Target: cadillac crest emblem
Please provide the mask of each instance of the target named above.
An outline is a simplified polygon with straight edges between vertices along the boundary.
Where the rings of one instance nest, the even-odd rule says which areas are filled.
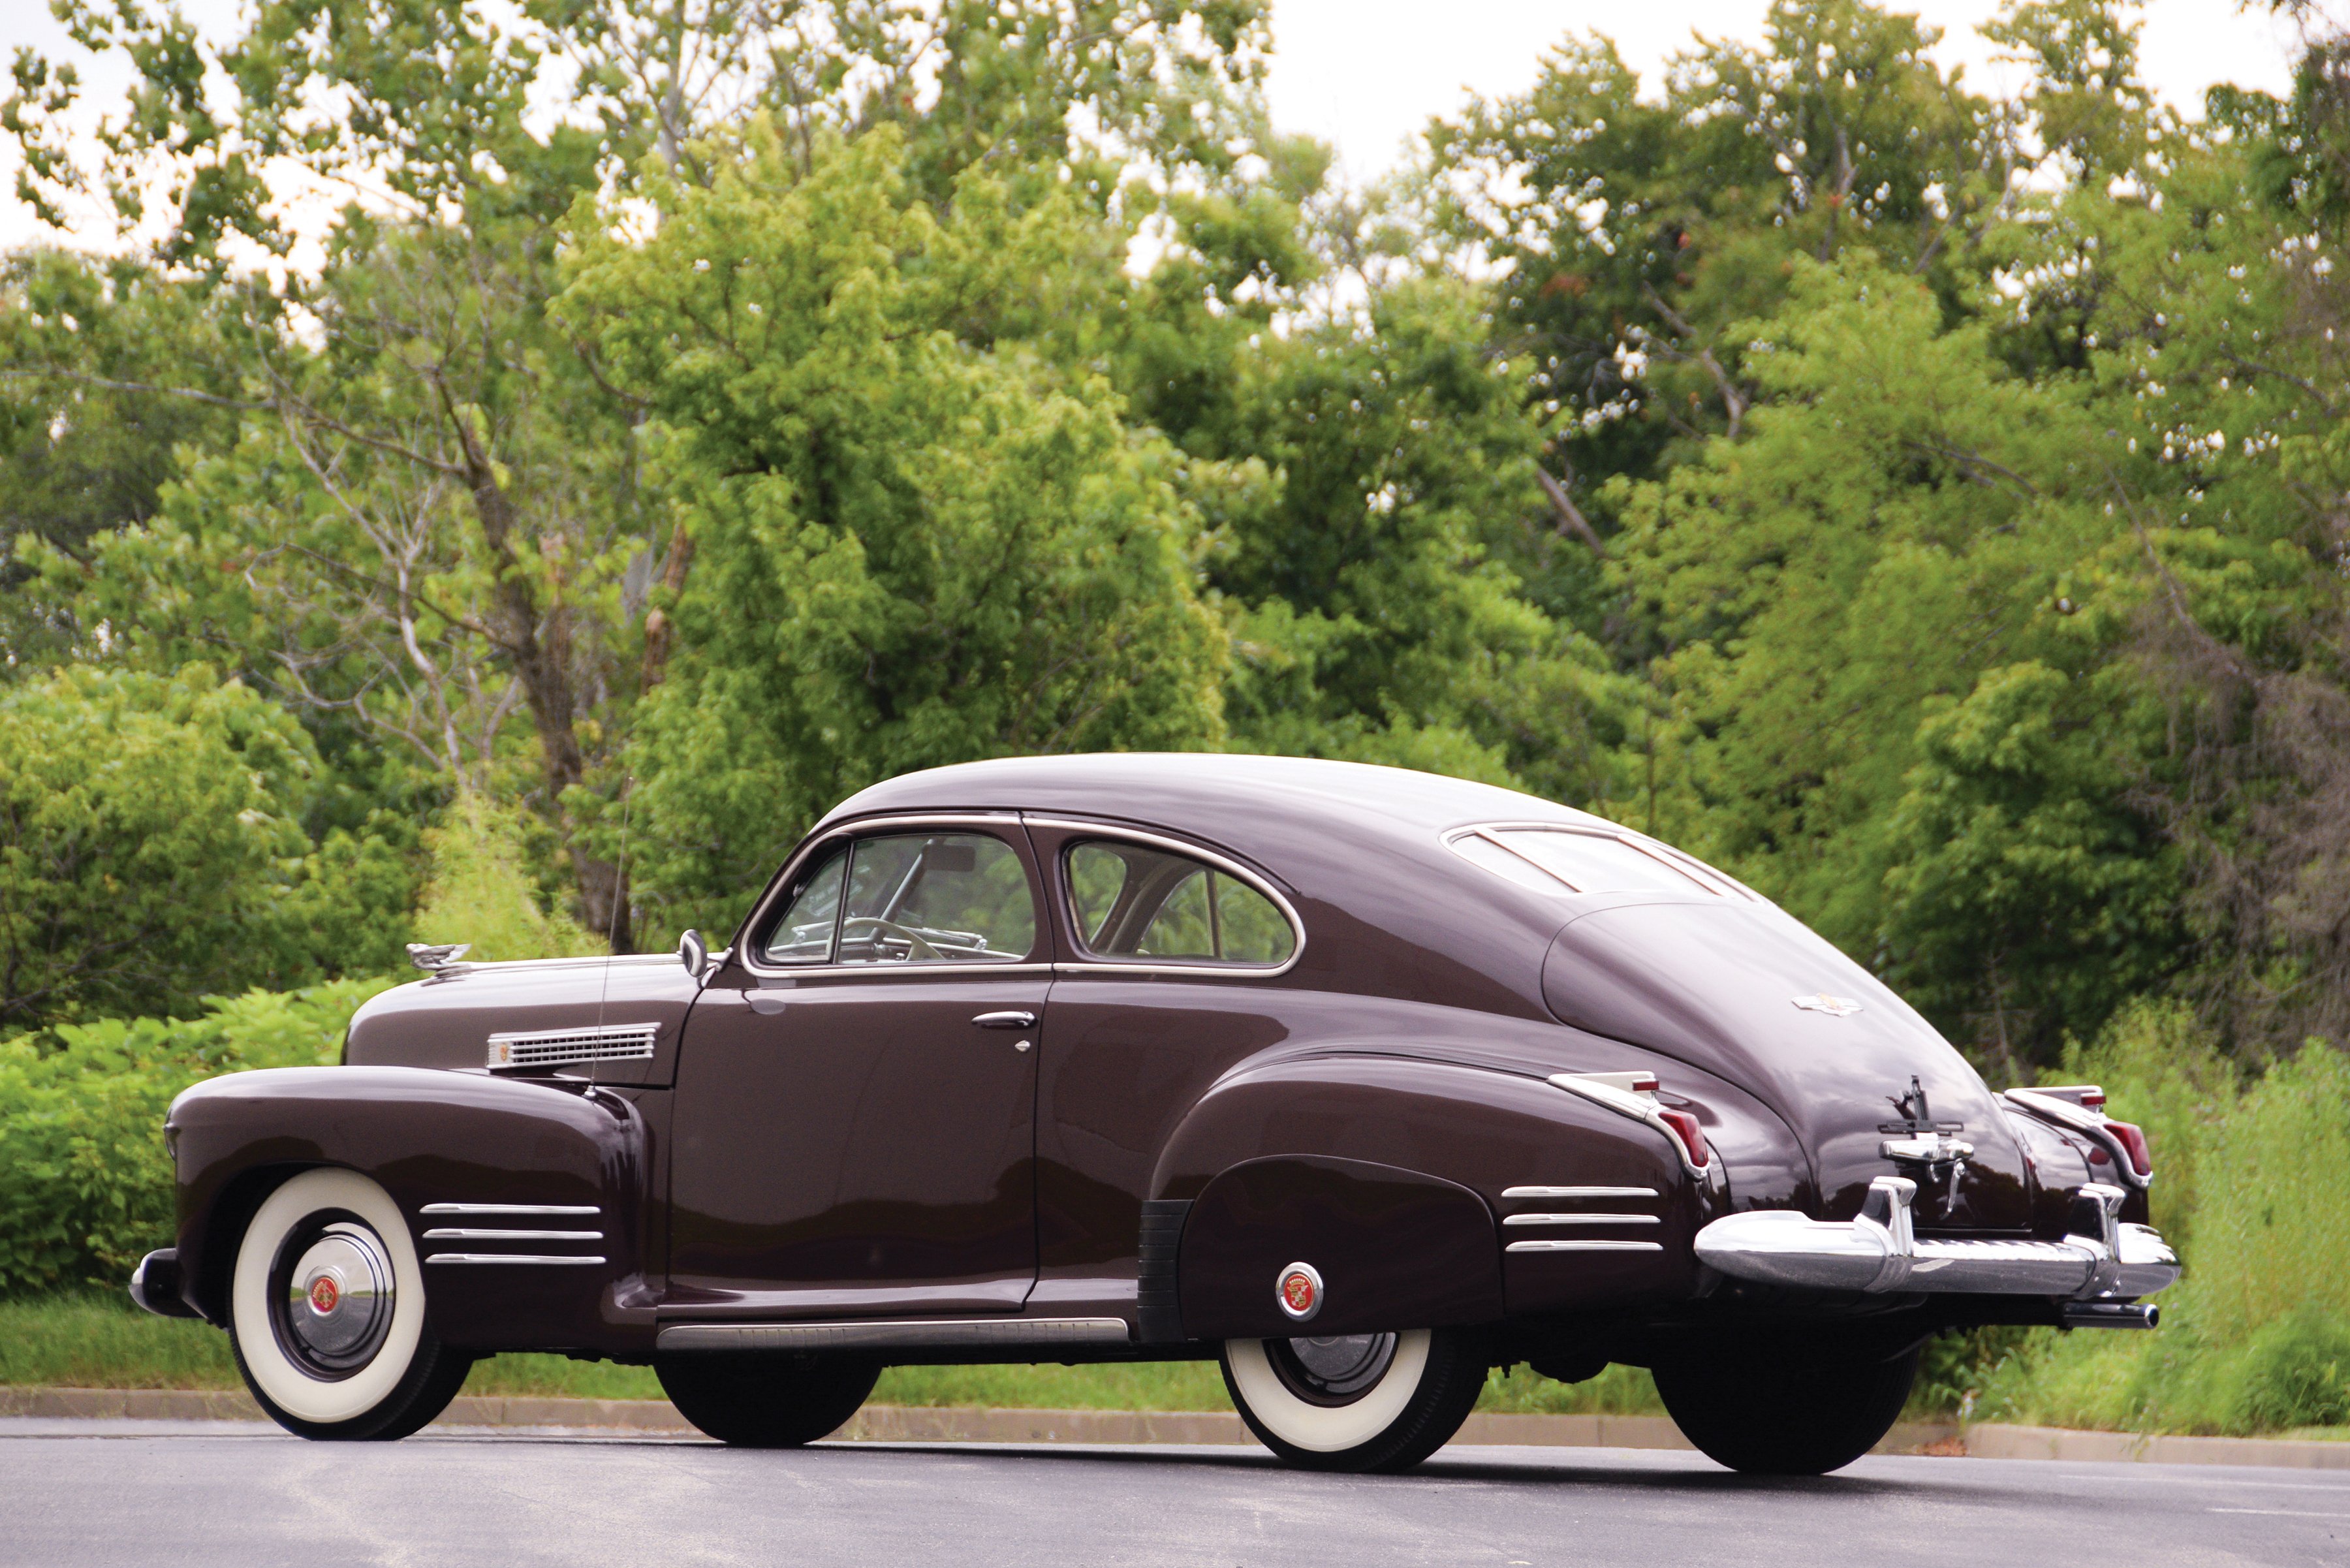
[[[1282,1312],[1292,1320],[1304,1323],[1317,1314],[1323,1301],[1324,1284],[1318,1272],[1305,1262],[1293,1262],[1282,1271],[1276,1281],[1276,1301]]]
[[[1836,996],[1822,992],[1807,996],[1800,995],[1791,999],[1792,1004],[1798,1009],[1819,1012],[1840,1018],[1849,1016],[1861,1011],[1861,1003],[1852,999]]]

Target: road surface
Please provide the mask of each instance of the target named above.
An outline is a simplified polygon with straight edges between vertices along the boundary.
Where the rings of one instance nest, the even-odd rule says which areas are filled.
[[[736,1451],[692,1439],[547,1433],[439,1432],[391,1445],[306,1443],[255,1424],[0,1419],[0,1563],[44,1568],[307,1568],[464,1564],[791,1564],[791,1568],[1172,1564],[1238,1568],[1350,1568],[1386,1563],[1503,1568],[1590,1564],[2029,1568],[2063,1563],[2176,1568],[2204,1564],[2350,1564],[2350,1472],[1877,1457],[1820,1480],[1746,1480],[1687,1452],[1453,1448],[1406,1478],[1328,1477],[1289,1472],[1250,1448],[837,1444],[794,1451]]]

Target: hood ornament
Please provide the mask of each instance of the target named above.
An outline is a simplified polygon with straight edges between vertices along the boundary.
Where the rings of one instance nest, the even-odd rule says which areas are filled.
[[[409,960],[413,967],[435,978],[462,971],[467,967],[461,962],[472,943],[431,944],[407,943]]]
[[[1792,1004],[1798,1009],[1819,1012],[1839,1018],[1849,1016],[1862,1011],[1861,1003],[1852,999],[1832,995],[1824,991],[1809,996],[1797,996],[1791,999]]]

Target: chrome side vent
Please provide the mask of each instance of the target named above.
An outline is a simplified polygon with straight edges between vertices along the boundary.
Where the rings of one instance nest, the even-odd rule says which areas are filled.
[[[493,1033],[488,1037],[487,1065],[493,1069],[554,1065],[580,1063],[650,1059],[654,1055],[659,1024],[650,1023],[562,1030]]]

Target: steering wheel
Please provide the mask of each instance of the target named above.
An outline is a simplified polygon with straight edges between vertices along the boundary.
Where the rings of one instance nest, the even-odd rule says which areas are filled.
[[[926,939],[911,929],[879,916],[854,917],[844,923],[844,940],[847,937],[846,925],[861,924],[907,941],[910,950],[920,950],[910,953],[910,957],[942,961],[948,956]]]

